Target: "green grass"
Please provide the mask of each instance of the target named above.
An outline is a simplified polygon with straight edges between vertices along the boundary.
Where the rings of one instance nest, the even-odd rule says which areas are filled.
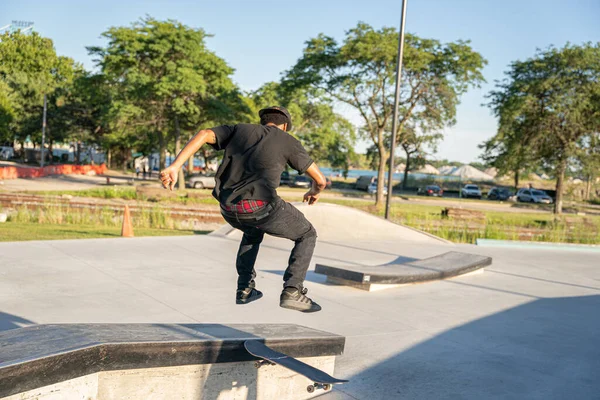
[[[11,241],[46,240],[73,239],[108,238],[119,237],[121,232],[120,227],[106,227],[91,225],[75,225],[53,224],[47,224],[16,222],[7,222],[0,225],[0,242]],[[166,236],[189,235],[196,233],[208,233],[206,232],[196,232],[189,230],[177,230],[146,228],[139,228],[134,230],[135,236]]]
[[[480,211],[484,216],[483,220],[461,220],[449,219],[441,217],[442,206],[394,203],[390,208],[390,216],[392,221],[419,229],[454,242],[465,243],[474,243],[479,238],[505,240],[529,240],[536,241],[593,244],[600,244],[600,217],[570,216],[566,218],[555,219],[553,214],[521,213],[494,211]],[[331,199],[322,198],[320,202],[337,204],[356,208],[383,217],[385,211],[383,207],[375,208],[372,203],[353,200]]]
[[[76,197],[84,197],[108,199],[116,199],[146,201],[152,201],[156,202],[156,199],[148,198],[143,194],[137,192],[135,188],[129,187],[111,186],[113,187],[106,187],[80,190],[62,191],[30,191],[26,193],[44,196],[53,196],[70,195]],[[177,191],[178,196],[159,199],[161,203],[190,205],[199,204],[218,205],[217,200],[212,197],[211,191],[205,190],[185,190],[181,191]]]
[[[122,221],[122,212],[119,210],[113,210],[107,207],[99,209],[71,208],[66,205],[49,203],[41,207],[33,210],[21,207],[9,215],[9,222],[63,225],[88,225],[100,227],[121,227]],[[144,208],[139,211],[132,220],[133,228],[170,229],[180,229],[179,222],[173,219],[167,210],[157,206],[152,208]]]
[[[88,197],[110,199],[116,199],[137,200],[138,198],[135,188],[129,187],[109,186],[107,187],[78,190],[47,191],[33,191],[27,192],[32,194],[52,196],[69,195],[79,197]]]
[[[478,210],[484,216],[480,220],[460,220],[443,218],[440,213],[444,207],[433,204],[392,203],[390,211],[392,221],[416,228],[455,242],[466,243],[474,243],[479,238],[506,240],[525,240],[554,242],[600,244],[600,216],[570,216],[557,219],[550,213],[507,212]],[[48,205],[35,210],[18,209],[16,213],[11,215],[10,222],[54,226],[59,234],[64,230],[72,232],[79,232],[80,237],[87,237],[88,228],[81,230],[80,227],[95,227],[90,231],[105,232],[120,233],[121,214],[107,208],[92,210],[71,208],[49,201]],[[135,231],[155,230],[159,232],[180,232],[180,223],[172,218],[169,212],[158,206],[151,208],[145,208],[133,218]],[[49,194],[70,194],[74,196],[98,197],[107,199],[116,198],[135,200],[146,204],[151,204],[131,187],[106,187],[80,191],[53,192]],[[162,204],[218,204],[209,191],[192,190],[181,192],[181,195],[157,200]],[[349,197],[331,198],[323,197],[320,202],[338,204],[355,208],[383,217],[385,208],[373,206],[373,202],[355,199]],[[293,194],[282,196],[289,201],[301,201],[305,189],[295,189]],[[463,200],[467,209],[470,200]]]

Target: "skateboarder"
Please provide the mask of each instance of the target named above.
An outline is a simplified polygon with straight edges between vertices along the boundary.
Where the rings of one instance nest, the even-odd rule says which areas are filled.
[[[238,274],[236,304],[246,304],[261,298],[263,294],[255,288],[255,263],[264,234],[290,239],[295,242],[284,276],[284,288],[280,297],[280,306],[303,312],[315,312],[322,309],[319,305],[306,296],[307,291],[303,284],[315,246],[317,235],[315,229],[299,210],[279,197],[276,190],[280,183],[280,177],[287,164],[301,174],[306,173],[313,181],[311,189],[304,195],[304,201],[311,205],[317,202],[321,191],[326,188],[326,179],[298,140],[288,134],[292,127],[291,116],[284,107],[269,107],[259,111],[260,125],[250,124],[225,125],[199,131],[186,145],[178,155],[173,164],[160,173],[160,180],[165,188],[173,189],[178,177],[178,169],[206,143],[218,150],[225,150],[223,160],[215,176],[216,184],[212,195],[219,201],[223,218],[233,227],[242,231],[243,236],[237,255],[236,267]]]

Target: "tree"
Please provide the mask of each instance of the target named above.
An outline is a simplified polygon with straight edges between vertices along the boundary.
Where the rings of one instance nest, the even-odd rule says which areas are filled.
[[[10,126],[15,117],[14,102],[12,91],[6,82],[0,80],[0,143],[14,140],[10,133]]]
[[[113,114],[123,128],[127,125],[143,131],[146,136],[154,135],[158,143],[160,158],[160,168],[164,168],[169,133],[174,139],[176,153],[180,148],[182,139],[190,135],[199,123],[206,123],[232,112],[220,99],[230,97],[237,90],[230,77],[233,71],[224,61],[206,47],[205,39],[210,36],[201,29],[193,29],[173,20],[161,21],[147,17],[129,27],[113,27],[102,34],[109,41],[106,47],[89,47],[88,51],[97,57],[97,63],[116,90]],[[185,180],[180,176],[179,182],[182,186]]]
[[[598,176],[600,176],[600,132],[596,132],[582,138],[577,145],[575,164],[577,168],[577,172],[586,180],[586,186],[584,196],[584,200],[589,200],[593,183]]]
[[[527,135],[519,135],[519,128],[512,123],[517,121],[511,121],[509,122],[500,122],[498,133],[493,137],[478,147],[484,150],[481,158],[484,162],[492,167],[497,168],[500,176],[510,173],[513,173],[515,191],[519,186],[521,173],[531,171],[535,163],[529,144]],[[501,117],[501,121],[505,119]]]
[[[373,143],[378,155],[378,187],[376,204],[382,203],[385,165],[388,154],[385,144],[386,137],[390,135],[389,128],[392,124],[398,36],[397,29],[385,27],[377,31],[366,23],[359,23],[356,27],[348,31],[343,43],[339,44],[331,37],[321,34],[307,42],[302,57],[286,75],[286,80],[298,87],[310,88],[313,96],[327,95],[331,100],[350,106],[358,112],[362,119],[364,133]],[[459,97],[470,87],[483,82],[481,71],[486,61],[464,41],[442,44],[436,40],[420,38],[415,35],[407,34],[405,48],[398,129],[397,135],[399,144],[404,141],[409,126],[418,134],[432,132],[453,124]]]
[[[551,169],[556,177],[556,197],[554,213],[562,214],[563,191],[565,172],[576,155],[577,145],[584,138],[599,130],[600,124],[600,43],[594,45],[588,43],[581,46],[567,45],[561,49],[551,47],[546,50],[537,52],[535,56],[525,61],[517,61],[512,63],[505,80],[497,83],[496,90],[490,93],[490,107],[499,118],[500,126],[497,143],[501,143],[504,151],[488,156],[493,160],[502,156],[514,160],[519,158],[513,155],[506,155],[510,151],[522,151],[525,159],[537,161],[544,167]]]
[[[439,132],[435,132],[418,134],[414,129],[405,129],[405,133],[400,144],[406,155],[404,172],[404,176],[402,184],[403,189],[407,189],[408,176],[409,171],[423,166],[426,158],[425,147],[428,146],[435,148],[438,141],[442,139],[443,135]],[[410,161],[416,159],[414,163]]]
[[[56,106],[56,91],[70,85],[76,70],[81,69],[73,60],[67,57],[57,56],[52,40],[41,36],[37,33],[25,34],[18,32],[0,34],[0,102],[0,118],[5,126],[4,130],[12,132],[11,139],[20,141],[22,145],[28,137],[35,143],[40,143],[41,135],[43,100],[45,94],[48,98],[49,109]],[[48,124],[48,137],[51,141],[53,133],[60,134],[60,129],[53,129],[54,119],[52,113],[49,113]]]

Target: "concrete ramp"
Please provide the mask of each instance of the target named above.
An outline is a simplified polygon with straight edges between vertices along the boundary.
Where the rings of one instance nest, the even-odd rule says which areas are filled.
[[[402,225],[393,223],[377,216],[349,207],[325,203],[320,203],[310,206],[305,203],[291,203],[300,210],[313,225],[317,231],[319,239],[327,241],[333,241],[337,242],[362,240],[371,241],[399,241],[438,244],[450,242],[419,230]],[[241,238],[241,232],[232,228],[227,224],[211,233],[211,235]]]
[[[437,256],[415,261],[398,261],[387,264],[374,266],[361,265],[343,266],[331,266],[316,264],[315,273],[326,275],[329,283],[354,287],[369,291],[396,287],[407,284],[419,283],[449,278],[477,272],[483,272],[483,267],[491,265],[492,260],[490,257],[452,251]]]
[[[307,391],[308,379],[281,366],[275,365],[257,369],[252,355],[245,350],[243,342],[255,340],[260,341],[328,374],[333,374],[335,357],[344,351],[345,337],[292,324],[242,324],[236,325],[208,324],[66,324],[62,325],[41,325],[0,332],[0,400],[38,399],[43,400],[86,399],[91,400],[130,399],[180,399],[184,400],[213,399],[306,399],[322,394],[324,390]]]

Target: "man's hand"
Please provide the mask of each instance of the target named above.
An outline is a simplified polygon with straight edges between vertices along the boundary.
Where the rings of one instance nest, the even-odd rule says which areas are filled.
[[[320,195],[320,192],[316,191],[313,189],[311,189],[304,195],[303,202],[308,202],[309,205],[312,205],[316,203],[317,202]]]
[[[310,206],[316,203],[322,190],[326,189],[326,179],[315,163],[312,163],[306,171],[307,175],[312,179],[312,187],[304,196],[303,202],[308,202]]]
[[[167,188],[172,191],[173,190],[178,179],[178,168],[171,166],[161,171],[159,175],[159,178],[164,188]]]

